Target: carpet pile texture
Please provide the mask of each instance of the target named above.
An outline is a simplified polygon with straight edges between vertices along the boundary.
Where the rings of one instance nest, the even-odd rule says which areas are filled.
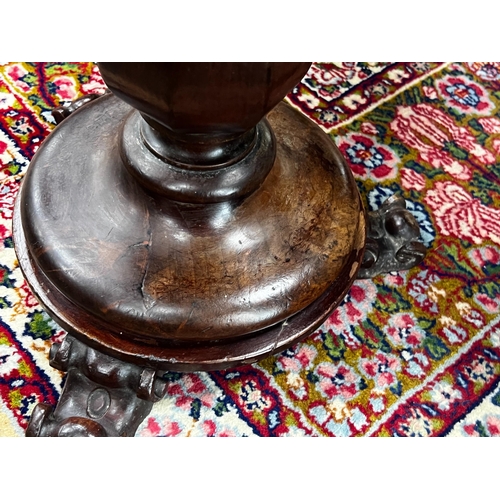
[[[356,281],[343,303],[313,335],[293,348],[251,366],[214,373],[166,374],[170,382],[167,395],[138,429],[137,436],[500,436],[500,64],[496,63],[316,63],[286,99],[331,135],[351,166],[367,209],[374,210],[393,193],[401,193],[420,225],[422,242],[430,249],[424,262],[413,270]],[[33,154],[55,126],[50,110],[88,93],[102,93],[106,87],[93,63],[6,63],[0,66],[0,436],[22,436],[34,406],[39,402],[57,403],[63,375],[48,365],[49,345],[66,335],[41,308],[30,291],[18,267],[12,241],[12,213],[14,199]]]

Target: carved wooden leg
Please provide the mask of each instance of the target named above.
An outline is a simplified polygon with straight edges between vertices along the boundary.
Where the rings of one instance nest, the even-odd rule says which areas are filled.
[[[398,195],[393,195],[384,202],[379,209],[368,213],[367,222],[367,237],[364,258],[356,279],[372,278],[377,275],[394,271],[407,270],[421,263],[428,249],[419,241],[420,233],[419,224],[411,213],[407,210],[404,198]]]
[[[166,389],[166,382],[162,380],[154,370],[123,362],[92,349],[68,334],[61,344],[53,344],[50,353],[50,365],[67,373],[67,378],[59,401],[54,411],[48,404],[39,404],[34,410],[26,433],[28,437],[60,436],[65,437],[94,436],[133,436],[140,424],[150,412],[153,404],[164,396]]]

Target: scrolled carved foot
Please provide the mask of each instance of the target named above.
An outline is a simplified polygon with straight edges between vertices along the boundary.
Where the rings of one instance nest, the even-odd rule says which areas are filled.
[[[427,249],[419,240],[420,230],[418,223],[413,215],[407,210],[404,198],[399,195],[393,195],[384,202],[379,209],[368,213],[367,237],[364,258],[359,272],[357,276],[358,279],[371,278],[377,275],[390,272],[409,269],[419,264],[425,257]]]
[[[55,409],[45,404],[40,404],[35,407],[26,433],[27,437],[40,437],[53,436],[70,437],[91,436],[95,437],[114,436],[133,436],[140,424],[150,412],[153,404],[164,396],[166,389],[166,382],[162,380],[154,370],[123,362],[92,349],[68,334],[61,344],[53,344],[50,354],[50,365],[68,373],[60,399]]]

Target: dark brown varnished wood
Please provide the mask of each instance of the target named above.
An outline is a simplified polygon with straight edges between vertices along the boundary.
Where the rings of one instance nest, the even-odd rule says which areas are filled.
[[[316,329],[342,300],[360,269],[365,243],[365,215],[351,171],[331,139],[299,112],[280,101],[308,68],[305,63],[116,64],[102,63],[99,69],[115,95],[107,95],[81,106],[55,129],[34,157],[20,191],[14,214],[14,239],[20,266],[35,294],[53,318],[85,347],[145,370],[197,371],[222,369],[253,362],[290,346]],[[55,434],[61,421],[71,418],[64,408],[74,403],[67,392],[45,432]],[[79,360],[72,380],[82,381],[80,374],[89,375]],[[85,432],[83,421],[77,420],[74,433]],[[37,421],[49,415],[47,407],[39,409]],[[89,433],[105,431],[90,422]],[[75,418],[88,418],[83,409]],[[106,380],[92,381],[106,387]]]
[[[404,198],[399,195],[393,195],[384,201],[378,210],[368,212],[367,223],[367,237],[364,258],[358,274],[358,279],[371,278],[380,274],[409,269],[422,262],[427,252],[425,245],[420,240],[420,227],[414,216],[407,210]]]
[[[24,181],[21,211],[23,228],[34,263],[55,287],[74,303],[102,320],[111,328],[130,338],[146,338],[160,345],[173,340],[186,342],[215,341],[244,336],[279,323],[311,304],[325,292],[358,246],[356,240],[364,214],[350,170],[328,137],[304,117],[285,104],[281,104],[267,116],[277,138],[277,153],[273,168],[259,189],[243,200],[204,204],[183,204],[144,191],[124,169],[115,137],[128,116],[129,107],[113,96],[104,96],[61,124],[59,129],[42,146]],[[83,155],[72,148],[66,137],[80,135],[80,141],[101,154]],[[100,128],[95,126],[95,115],[101,116]]]
[[[357,234],[357,247],[349,256],[341,272],[335,277],[327,291],[314,302],[297,314],[277,324],[242,338],[237,338],[232,341],[193,342],[187,343],[172,341],[164,345],[159,345],[153,340],[145,337],[127,338],[121,331],[112,328],[105,322],[72,303],[48,281],[39,268],[33,266],[33,261],[27,249],[18,210],[15,210],[14,235],[20,265],[36,297],[55,321],[71,334],[99,350],[124,361],[151,368],[183,372],[219,370],[252,363],[289,347],[307,336],[327,318],[339,304],[349,289],[356,276],[363,253],[363,245],[365,237],[364,226],[359,228]]]
[[[310,63],[112,63],[100,62],[99,68],[104,79],[113,93],[141,112],[150,128],[144,125],[143,132],[146,142],[158,155],[186,168],[196,167],[206,169],[229,164],[245,155],[253,140],[255,127],[268,112],[272,110],[306,73]]]
[[[122,437],[133,436],[143,419],[150,413],[153,403],[159,400],[165,395],[167,384],[154,370],[140,367],[134,364],[125,363],[91,348],[69,335],[61,343],[52,344],[50,354],[50,365],[67,373],[63,391],[55,410],[45,404],[36,405],[26,432],[26,437],[49,437],[53,436],[66,437]]]
[[[68,105],[63,105],[56,108],[52,110],[52,115],[58,125],[66,118],[79,108],[95,99],[99,98],[101,94],[88,94],[79,98],[72,102]]]

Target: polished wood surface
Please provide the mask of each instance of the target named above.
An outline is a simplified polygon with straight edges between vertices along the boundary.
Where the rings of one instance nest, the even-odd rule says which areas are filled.
[[[14,212],[14,235],[19,263],[35,295],[51,317],[67,331],[83,341],[101,351],[124,361],[155,369],[178,371],[183,372],[220,370],[254,362],[285,349],[303,339],[323,323],[339,304],[349,289],[354,279],[363,255],[363,244],[365,240],[365,233],[362,224],[357,229],[356,248],[350,255],[340,273],[334,277],[330,286],[318,299],[301,311],[282,322],[242,338],[238,337],[233,341],[182,342],[174,341],[159,345],[151,339],[127,337],[96,316],[76,305],[63,295],[36,266],[28,250],[22,227],[19,208]]]
[[[179,165],[208,169],[212,166],[218,166],[231,163],[244,156],[254,139],[254,128],[268,112],[272,110],[306,73],[311,63],[122,63],[100,62],[99,69],[109,88],[119,97],[139,111],[153,130],[143,126],[143,132],[146,143],[160,155]]]
[[[141,422],[150,412],[154,402],[159,401],[165,394],[168,384],[153,370],[117,360],[115,357],[108,356],[75,339],[69,333],[63,341],[52,345],[49,358],[51,366],[67,373],[63,390],[55,410],[48,404],[38,404],[34,409],[26,433],[26,437],[124,437],[133,436]]]
[[[25,180],[24,205],[21,209],[24,230],[36,263],[52,283],[74,302],[130,336],[143,336],[160,341],[174,339],[186,341],[215,340],[245,335],[283,320],[309,305],[326,290],[355,247],[356,231],[362,212],[354,182],[342,160],[330,146],[330,139],[320,131],[311,130],[306,119],[283,103],[268,116],[279,146],[274,167],[259,190],[242,201],[205,204],[183,204],[144,192],[124,169],[114,139],[129,111],[128,106],[112,96],[104,96],[98,106],[90,105],[46,140]],[[67,146],[66,137],[77,135],[88,147],[106,151],[106,155],[85,155]],[[95,124],[94,114],[102,115],[100,127],[85,127],[86,123]],[[288,132],[293,139],[286,142]]]
[[[293,344],[318,326],[346,294],[361,264],[365,238],[365,215],[351,171],[331,139],[303,115],[285,103],[276,104],[308,68],[304,63],[266,63],[158,65],[103,64],[99,66],[110,88],[124,100],[110,94],[86,104],[63,121],[38,150],[23,183],[14,222],[16,248],[22,269],[35,293],[54,318],[78,338],[108,354],[152,368],[179,370],[216,369],[254,361]]]

